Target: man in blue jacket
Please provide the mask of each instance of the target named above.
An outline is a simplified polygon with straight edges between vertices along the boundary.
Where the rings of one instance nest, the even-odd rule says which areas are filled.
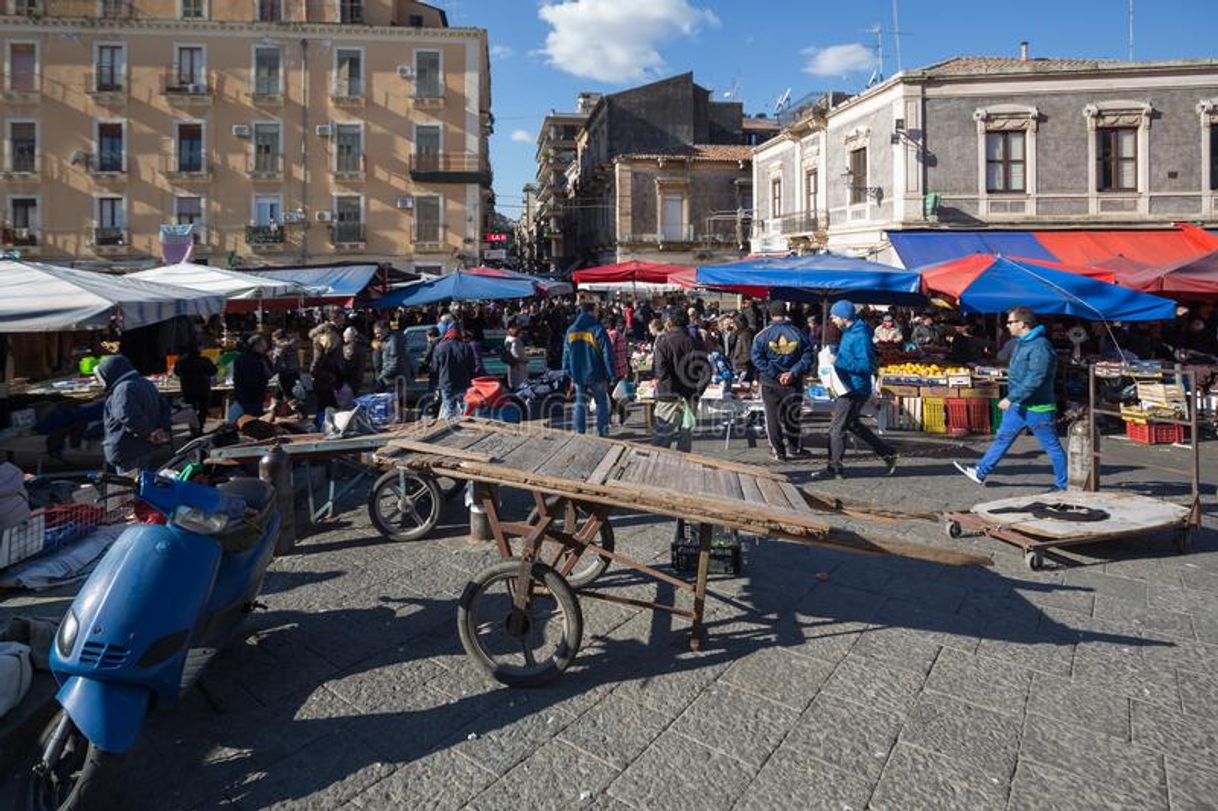
[[[597,430],[599,436],[608,436],[610,414],[609,391],[614,379],[614,366],[611,344],[607,333],[596,317],[596,304],[590,301],[583,304],[577,317],[565,333],[561,368],[569,375],[575,388],[574,429],[579,434],[586,433],[589,395],[595,398]]]
[[[799,421],[803,395],[801,387],[802,379],[812,368],[811,345],[805,333],[791,324],[786,315],[786,305],[779,300],[769,304],[770,324],[753,338],[751,352],[752,361],[760,379],[767,433],[771,447],[771,459],[780,462],[793,458],[805,458],[808,454],[802,446]]]
[[[872,448],[885,462],[887,475],[893,475],[897,461],[896,452],[859,420],[860,411],[872,396],[872,379],[877,368],[871,331],[865,322],[857,316],[855,307],[851,302],[843,300],[834,303],[830,311],[830,319],[842,333],[833,363],[835,371],[847,390],[835,400],[828,432],[829,464],[813,478],[844,478],[843,461],[845,446],[845,434],[848,430]]]
[[[171,426],[171,408],[152,382],[141,376],[129,360],[123,355],[113,355],[103,359],[95,369],[95,375],[105,387],[106,395],[103,424],[104,428],[103,449],[106,462],[122,474],[131,474],[149,467],[155,450],[169,442]]]
[[[976,467],[954,462],[956,468],[977,484],[984,485],[988,476],[1025,428],[1034,435],[1050,458],[1055,478],[1054,490],[1067,490],[1067,460],[1056,431],[1056,400],[1055,391],[1056,355],[1042,325],[1037,325],[1035,316],[1029,308],[1020,307],[1010,311],[1006,324],[1016,341],[1008,369],[1008,394],[998,405],[1005,412],[993,443]]]

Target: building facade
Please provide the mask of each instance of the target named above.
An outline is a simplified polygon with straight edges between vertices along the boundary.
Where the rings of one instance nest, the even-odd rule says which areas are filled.
[[[757,129],[746,127],[740,102],[716,102],[688,73],[602,97],[592,109],[576,137],[576,160],[567,171],[568,198],[566,204],[578,249],[573,259],[586,266],[638,259],[687,264],[737,257],[746,248],[753,205],[750,139],[757,140]]]
[[[829,105],[784,129],[783,135],[759,147],[754,154],[754,184],[764,189],[753,244],[756,251],[820,247],[897,261],[885,235],[891,231],[917,229],[1148,227],[1183,221],[1218,223],[1218,61],[1124,62],[1069,59],[1035,59],[1019,58],[958,58],[898,75],[856,96]]]
[[[591,110],[601,98],[601,93],[582,93],[578,95],[575,112],[552,112],[544,118],[538,134],[536,152],[536,182],[538,213],[536,260],[543,266],[567,267],[573,260],[575,245],[575,219],[567,216],[566,204],[568,197],[567,171],[576,160],[578,135]]]
[[[3,163],[0,178],[3,248],[48,261],[145,264],[159,260],[161,225],[192,226],[198,259],[221,265],[365,259],[436,270],[476,260],[490,195],[491,174],[487,146],[492,120],[486,31],[450,28],[442,11],[422,3],[394,0],[7,0],[0,19]]]

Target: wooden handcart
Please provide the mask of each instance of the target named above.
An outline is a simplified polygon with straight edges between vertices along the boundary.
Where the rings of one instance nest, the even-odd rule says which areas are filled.
[[[582,617],[574,586],[590,583],[611,562],[639,572],[693,595],[691,608],[659,604],[596,591],[580,591],[582,597],[670,612],[692,620],[691,647],[697,649],[701,641],[712,527],[716,525],[744,532],[863,553],[891,553],[957,565],[989,565],[986,557],[899,541],[871,540],[829,528],[822,515],[831,510],[870,518],[899,516],[873,510],[864,515],[799,490],[778,473],[762,468],[638,444],[542,428],[465,418],[419,425],[395,432],[375,454],[376,460],[390,469],[376,484],[370,502],[374,523],[392,537],[406,539],[421,537],[435,522],[419,505],[435,504],[434,483],[439,477],[473,482],[475,500],[486,512],[502,561],[476,574],[463,591],[458,614],[459,633],[466,652],[493,678],[515,687],[540,684],[558,676],[577,655],[582,640]],[[636,561],[614,550],[609,514],[613,507],[680,518],[700,524],[696,579],[692,583]],[[524,521],[507,520],[500,510],[499,488],[514,488],[529,492],[534,509]]]

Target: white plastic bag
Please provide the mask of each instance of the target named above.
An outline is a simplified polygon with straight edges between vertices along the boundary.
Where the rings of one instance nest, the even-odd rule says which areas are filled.
[[[818,375],[823,385],[831,397],[840,397],[847,393],[849,389],[840,378],[835,369],[833,355],[828,347],[823,347],[818,354]]]
[[[19,704],[28,692],[32,682],[32,667],[30,659],[30,649],[27,645],[16,642],[0,642],[0,718]]]

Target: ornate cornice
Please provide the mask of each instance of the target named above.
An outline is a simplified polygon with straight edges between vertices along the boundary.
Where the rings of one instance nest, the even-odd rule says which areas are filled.
[[[42,17],[37,19],[23,16],[0,15],[0,31],[35,32],[57,34],[103,33],[109,35],[136,34],[253,35],[275,39],[326,38],[348,38],[426,42],[438,39],[467,40],[486,40],[487,30],[478,28],[423,28],[306,22],[239,22],[203,20],[137,19],[110,19],[83,17]]]

